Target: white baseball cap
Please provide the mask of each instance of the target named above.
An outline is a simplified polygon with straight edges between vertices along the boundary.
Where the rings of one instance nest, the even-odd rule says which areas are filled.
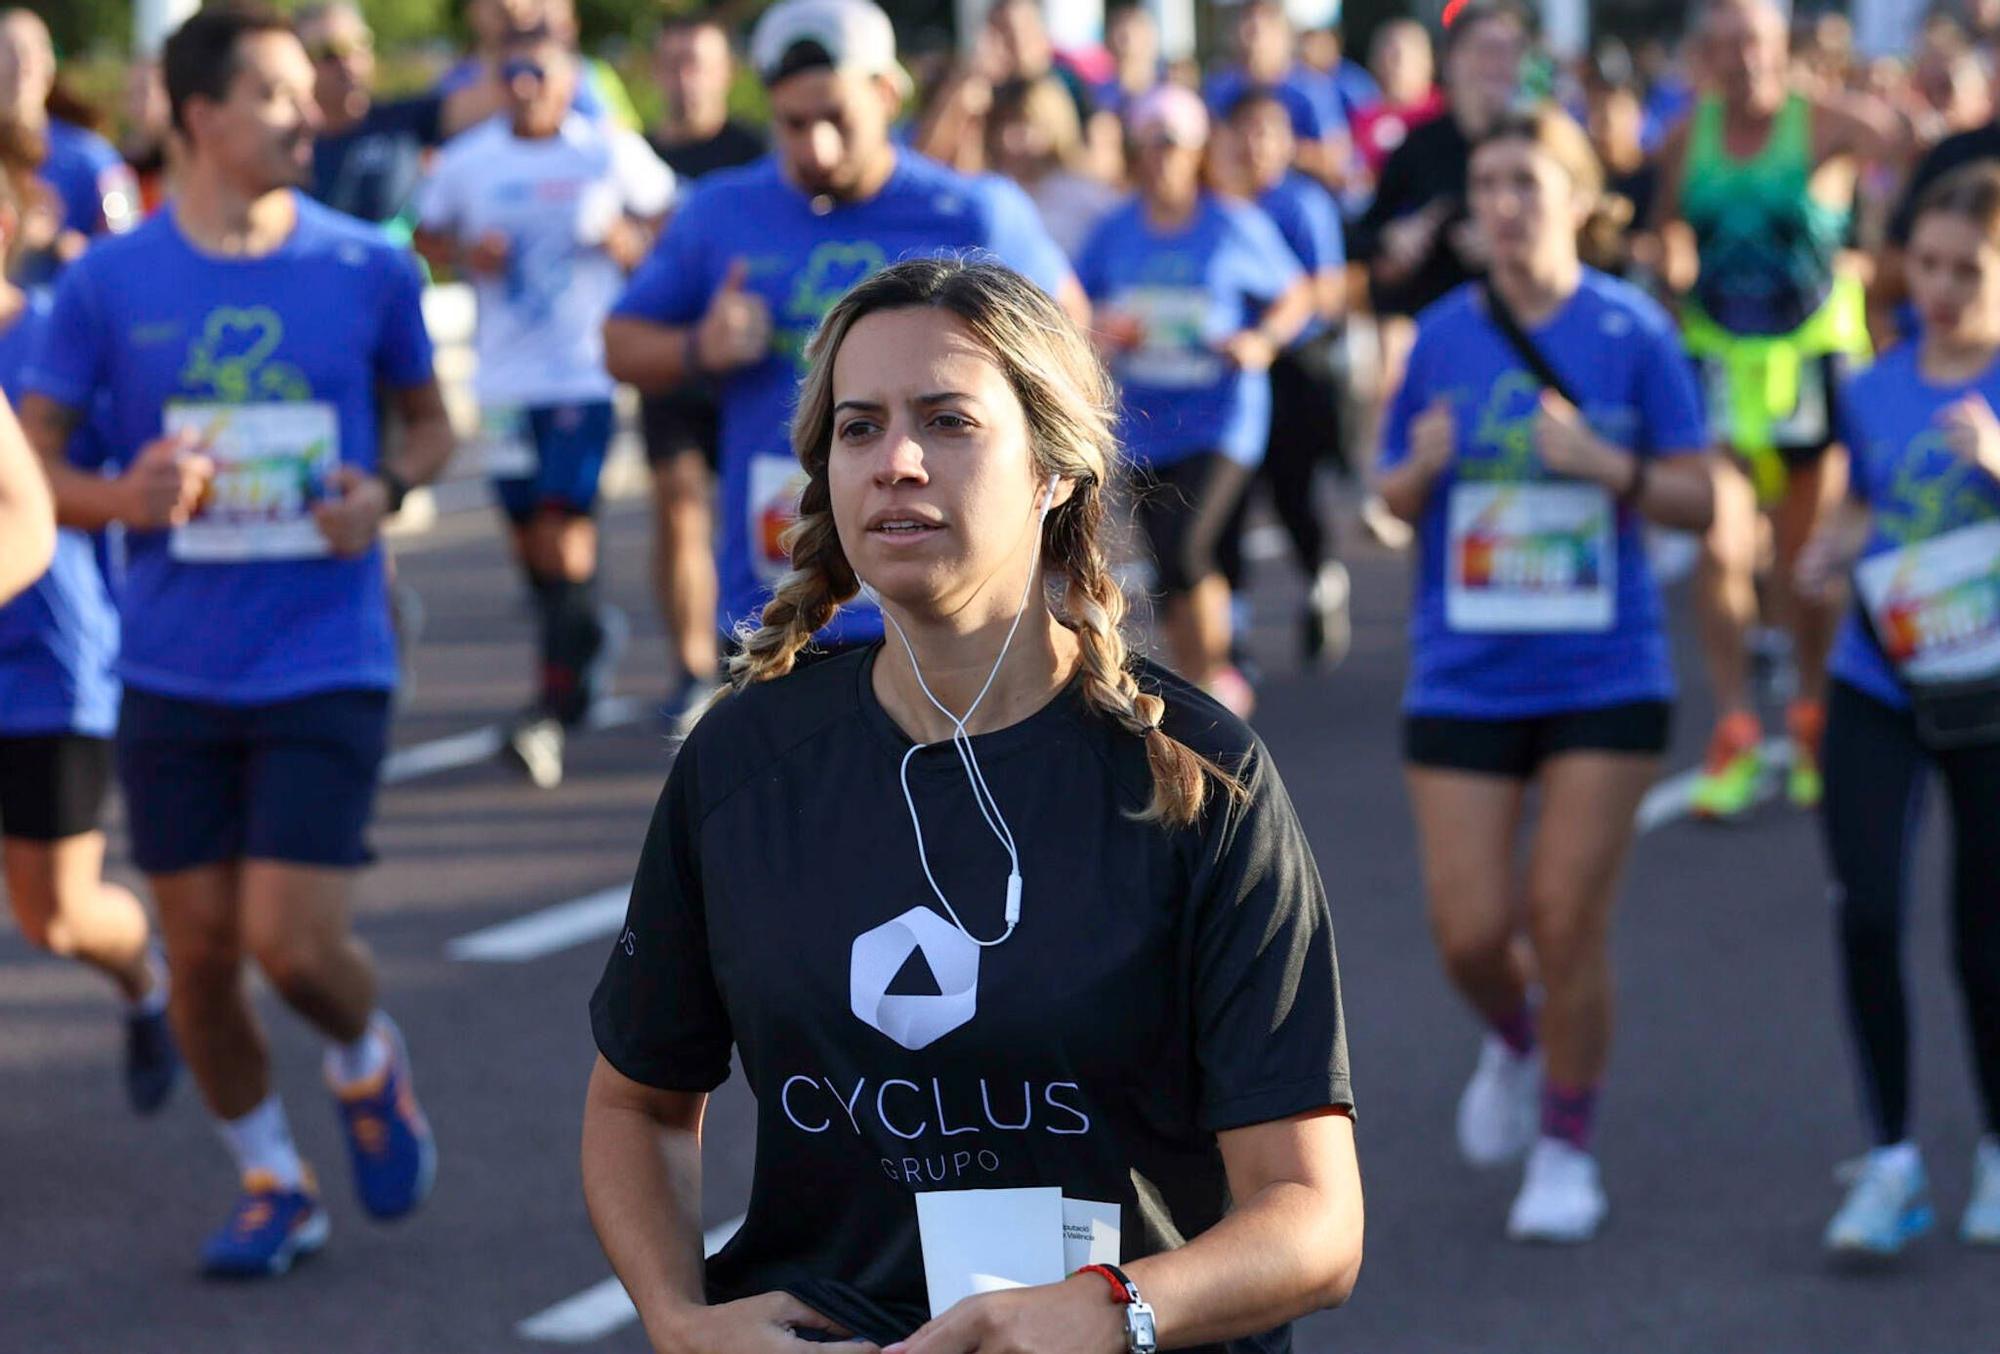
[[[889,78],[907,93],[910,78],[897,61],[894,28],[887,14],[870,0],[782,0],[764,13],[753,32],[750,47],[751,64],[768,87],[801,70],[830,68]]]

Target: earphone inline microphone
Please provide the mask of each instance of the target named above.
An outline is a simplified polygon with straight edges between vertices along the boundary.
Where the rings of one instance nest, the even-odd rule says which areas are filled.
[[[1047,481],[1044,502],[1039,513],[1028,579],[1015,615],[994,665],[980,691],[962,716],[948,709],[929,688],[908,637],[892,613],[885,606],[882,613],[904,644],[914,675],[927,701],[953,725],[950,740],[957,752],[980,813],[1009,858],[1004,914],[1005,931],[999,937],[984,941],[970,932],[951,904],[931,870],[918,811],[909,779],[909,766],[917,753],[936,744],[916,743],[904,754],[899,770],[899,780],[912,823],[921,867],[931,888],[953,925],[973,944],[982,948],[996,947],[1011,937],[1020,919],[1023,889],[1016,841],[977,763],[967,726],[993,686],[1025,613],[1038,581],[1043,532],[1061,476],[1053,473]]]

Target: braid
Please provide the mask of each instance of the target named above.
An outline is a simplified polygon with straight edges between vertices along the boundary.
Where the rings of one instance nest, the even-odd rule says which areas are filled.
[[[1129,733],[1144,740],[1153,782],[1152,800],[1140,818],[1176,828],[1193,825],[1207,802],[1211,781],[1235,801],[1247,793],[1237,775],[1168,735],[1162,726],[1167,707],[1161,696],[1140,689],[1121,626],[1128,604],[1097,543],[1103,510],[1100,490],[1084,489],[1060,519],[1053,551],[1062,562],[1065,574],[1063,621],[1077,636],[1084,701]]]
[[[859,582],[839,543],[823,466],[802,493],[799,518],[787,531],[785,539],[793,567],[778,584],[755,629],[745,626],[738,632],[739,652],[729,660],[729,690],[739,690],[751,683],[779,679],[793,670],[798,653],[831,621],[839,605],[855,596]]]

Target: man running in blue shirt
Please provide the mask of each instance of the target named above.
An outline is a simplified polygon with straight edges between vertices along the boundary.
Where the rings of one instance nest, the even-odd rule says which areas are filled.
[[[129,528],[129,567],[121,599],[125,699],[115,746],[133,852],[159,903],[172,978],[169,1010],[189,1066],[242,1174],[242,1195],[201,1256],[207,1274],[277,1274],[324,1243],[328,1223],[315,1180],[294,1145],[243,977],[246,956],[326,1041],[325,1074],[345,1125],[361,1205],[379,1219],[409,1214],[428,1194],[436,1158],[399,1031],[377,1005],[377,973],[348,923],[357,870],[372,858],[365,838],[397,680],[379,528],[407,490],[441,470],[453,445],[422,320],[417,266],[373,227],[327,210],[295,191],[309,177],[316,125],[312,63],[285,20],[269,11],[223,3],[200,11],[166,43],[163,62],[174,122],[186,151],[175,201],[133,233],[97,245],[65,273],[48,326],[24,377],[24,420],[48,470],[65,524],[94,529],[119,521]],[[101,400],[117,479],[69,467],[62,454],[80,412]],[[388,390],[406,431],[392,462],[378,444],[378,389]]]
[[[862,278],[903,257],[970,250],[988,250],[1084,315],[1088,308],[1062,253],[1045,232],[1033,205],[1015,185],[993,178],[970,179],[893,144],[889,134],[908,80],[896,63],[891,22],[870,0],[784,0],[765,14],[753,36],[752,59],[770,92],[775,156],[701,179],[605,325],[606,357],[610,374],[647,392],[670,389],[695,373],[715,379],[721,406],[720,624],[725,635],[759,615],[772,585],[790,566],[780,537],[795,514],[803,475],[791,451],[787,425],[807,338],[833,303]],[[869,643],[881,635],[880,612],[859,600],[843,608],[822,639],[835,644]]]

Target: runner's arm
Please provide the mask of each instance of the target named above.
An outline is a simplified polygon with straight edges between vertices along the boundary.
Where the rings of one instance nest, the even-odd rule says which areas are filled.
[[[69,462],[66,451],[79,420],[78,411],[44,396],[29,394],[20,403],[20,422],[28,443],[40,459],[61,525],[94,531],[127,519],[131,508],[121,480],[84,472]]]
[[[637,1308],[655,1348],[672,1349],[675,1325],[691,1310],[704,1305],[704,1264],[700,1207],[701,1131],[707,1095],[659,1090],[626,1078],[600,1056],[592,1073],[585,1101],[581,1163],[586,1204],[601,1245]]]
[[[1850,495],[1826,518],[1801,551],[1795,569],[1800,590],[1810,596],[1826,599],[1838,594],[1841,580],[1853,569],[1865,547],[1871,531],[1872,513],[1866,502]]]
[[[1240,1339],[1344,1302],[1353,1291],[1362,1259],[1363,1205],[1351,1120],[1340,1110],[1324,1110],[1217,1135],[1235,1207],[1219,1222],[1181,1248],[1128,1264],[1129,1277],[1156,1314],[1160,1348],[1182,1348]],[[1081,1273],[1058,1284],[980,1295],[961,1302],[882,1354],[960,1354],[969,1349],[1109,1348],[1122,1341],[1121,1317],[1101,1276]]]
[[[1903,166],[1908,162],[1916,140],[1909,118],[1900,110],[1867,94],[1842,94],[1815,104],[1815,131],[1819,143],[1816,163],[1848,155],[1861,162]]]
[[[696,370],[694,346],[698,325],[663,325],[631,315],[612,314],[604,325],[606,371],[615,379],[648,393],[671,389],[692,377]]]
[[[391,471],[408,487],[430,484],[442,474],[455,449],[455,437],[441,390],[434,380],[395,392],[396,409],[404,432]]]
[[[1700,272],[1694,234],[1680,216],[1680,186],[1685,164],[1690,122],[1684,119],[1669,134],[1657,154],[1659,186],[1652,214],[1652,225],[1660,241],[1659,275],[1671,293],[1682,294],[1692,289]]]
[[[55,514],[50,487],[5,395],[0,395],[0,605],[11,599],[46,572],[55,547]]]

